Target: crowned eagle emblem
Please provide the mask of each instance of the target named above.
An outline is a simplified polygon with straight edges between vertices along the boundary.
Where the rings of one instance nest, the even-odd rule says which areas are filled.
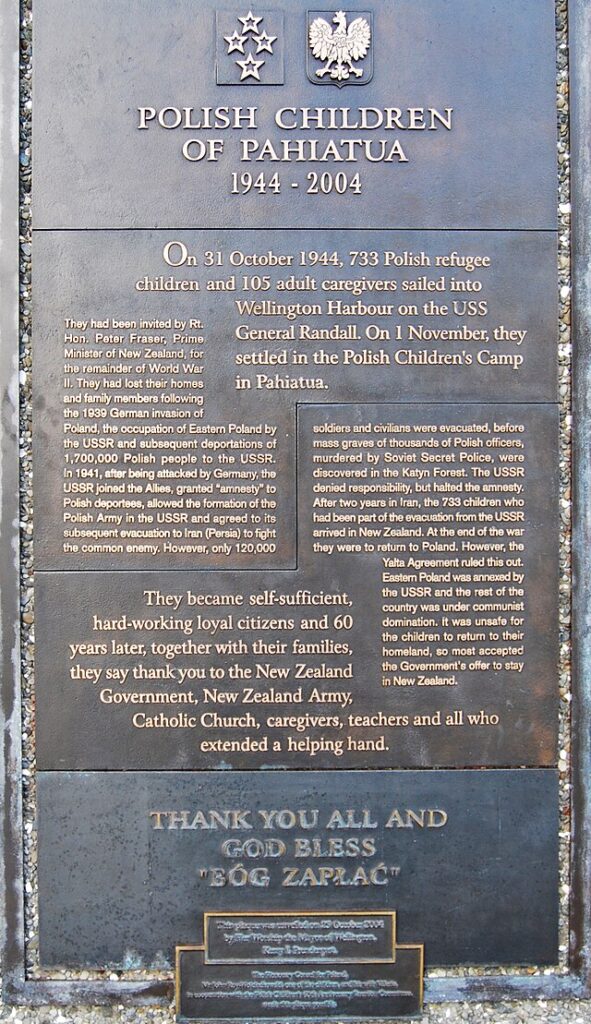
[[[317,17],[309,24],[309,45],[314,57],[326,63],[315,71],[316,78],[321,79],[328,75],[335,84],[345,83],[352,76],[359,80],[364,74],[364,68],[356,67],[354,62],[362,60],[368,53],[371,43],[371,30],[369,22],[365,17],[356,17],[347,26],[347,13],[341,10],[336,12],[332,20],[336,27],[332,28],[330,23],[323,18]]]

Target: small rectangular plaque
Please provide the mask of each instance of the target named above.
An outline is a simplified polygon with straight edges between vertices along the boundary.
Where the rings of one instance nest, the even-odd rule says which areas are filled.
[[[396,947],[396,915],[392,912],[350,912],[344,911],[311,911],[304,914],[292,911],[281,914],[254,911],[249,913],[208,913],[204,914],[205,962],[211,963],[298,962],[340,962],[361,963],[394,962]]]
[[[390,963],[326,965],[232,964],[221,967],[205,964],[203,950],[196,948],[179,948],[177,954],[177,1017],[178,1021],[195,1020],[252,1020],[253,1016],[263,1019],[288,1020],[295,1018],[318,1021],[335,1016],[349,1020],[383,1020],[417,1015],[422,1007],[423,946],[397,946],[395,961]]]
[[[205,913],[203,925],[204,945],[176,948],[176,1004],[178,1020],[250,1018],[253,1012],[260,1017],[320,1019],[336,1013],[352,1018],[368,1019],[414,1015],[422,1008],[424,946],[396,944],[396,916],[395,912],[315,911],[278,913],[253,911],[246,913]]]

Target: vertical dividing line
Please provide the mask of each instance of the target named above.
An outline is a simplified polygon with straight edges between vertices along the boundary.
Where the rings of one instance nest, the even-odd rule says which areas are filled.
[[[579,973],[587,992],[591,992],[591,838],[588,830],[591,823],[591,190],[591,139],[589,133],[591,118],[591,6],[587,0],[569,0],[572,220],[573,397],[573,595],[572,618],[573,653],[573,711],[572,715],[573,791],[570,957],[573,968]]]
[[[295,566],[296,572],[300,567],[300,526],[299,503],[299,494],[300,488],[299,484],[300,466],[299,432],[300,424],[300,403],[296,401],[294,405],[294,450],[295,454],[294,463],[294,518],[295,540]]]
[[[0,0],[0,212],[0,393],[1,407],[0,440],[0,755],[2,762],[0,781],[0,958],[4,963],[6,996],[10,998],[24,983],[24,907],[22,841],[22,776],[20,678],[19,422],[19,33],[19,4],[13,0]]]

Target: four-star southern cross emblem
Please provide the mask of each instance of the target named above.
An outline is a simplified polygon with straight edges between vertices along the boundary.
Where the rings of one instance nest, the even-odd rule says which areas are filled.
[[[251,8],[245,16],[239,16],[237,20],[241,27],[232,33],[223,37],[226,44],[228,55],[237,54],[233,61],[240,70],[240,82],[251,79],[257,82],[261,82],[261,70],[265,65],[267,57],[258,55],[265,54],[273,55],[274,51],[273,47],[277,40],[277,35],[270,34],[263,26],[265,16],[254,14]]]

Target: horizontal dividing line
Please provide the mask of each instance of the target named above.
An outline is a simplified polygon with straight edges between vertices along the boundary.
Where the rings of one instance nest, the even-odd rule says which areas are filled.
[[[527,975],[528,966],[491,964],[497,971],[503,966],[510,973],[473,976],[466,973],[431,976],[428,969],[425,976],[425,991],[428,1004],[469,1001],[473,1003],[493,1000],[542,999],[556,1000],[589,998],[590,988],[571,965],[568,973],[562,973],[561,965],[553,965],[542,975]],[[149,971],[155,976],[141,981],[134,979],[134,970],[123,970],[124,977],[115,981],[99,978],[81,980],[80,973],[83,967],[76,967],[73,978],[36,978],[30,973],[16,979],[6,971],[7,1005],[22,1005],[35,1008],[49,1003],[63,1006],[64,996],[69,1000],[69,1006],[75,1000],[83,1004],[90,994],[99,1005],[109,1006],[121,1002],[122,996],[139,997],[130,1007],[142,1007],[148,994],[150,1006],[169,1006],[174,984],[170,968],[162,971]],[[368,1018],[339,1015],[340,1020],[349,1024],[367,1024]],[[244,1018],[219,1018],[220,1024],[243,1024]],[[309,1017],[276,1018],[280,1021],[290,1020],[295,1024],[305,1024]],[[444,965],[443,970],[466,969],[473,965],[462,963],[458,965]],[[375,1024],[391,1024],[391,1017],[369,1018]],[[538,970],[546,965],[528,965]]]
[[[401,400],[379,401],[365,400],[354,402],[337,401],[333,402],[302,402],[298,401],[295,403],[298,408],[349,407],[388,406],[433,406],[474,407],[484,408],[524,406],[522,405],[547,406],[552,407],[561,405],[559,400],[538,400],[492,401],[482,402],[475,400],[467,400],[459,399],[444,401],[433,398],[425,400]]]
[[[180,227],[176,226],[132,227],[69,227],[33,228],[33,233],[96,232],[112,232],[199,231],[230,231],[242,233],[258,231],[268,232],[303,231],[307,232],[332,231],[390,232],[394,231],[420,233],[458,233],[462,232],[483,233],[507,233],[558,234],[559,227],[543,228],[489,228],[467,227],[416,228],[395,226],[391,227],[367,227],[302,225],[268,226],[242,226],[215,227],[189,226]]]
[[[265,567],[245,568],[218,568],[214,566],[187,568],[157,566],[153,569],[135,568],[133,566],[121,568],[71,569],[32,569],[35,574],[49,574],[58,573],[67,574],[91,572],[96,573],[167,573],[172,572],[177,573],[194,572],[203,573],[207,572],[214,573],[257,573],[270,572],[274,573],[289,572],[295,572],[303,567],[297,566],[282,568]]]
[[[527,766],[504,765],[500,766],[440,766],[394,767],[390,768],[374,767],[324,768],[320,767],[302,768],[285,766],[253,768],[123,768],[94,769],[74,768],[37,768],[34,774],[65,774],[108,775],[117,773],[126,775],[135,774],[172,774],[176,775],[214,773],[220,777],[233,775],[238,772],[254,775],[284,773],[290,772],[303,775],[333,773],[337,775],[347,772],[362,774],[369,772],[387,774],[394,772],[410,772],[435,773],[444,771],[482,773],[501,771],[530,772],[558,772],[558,765]]]

